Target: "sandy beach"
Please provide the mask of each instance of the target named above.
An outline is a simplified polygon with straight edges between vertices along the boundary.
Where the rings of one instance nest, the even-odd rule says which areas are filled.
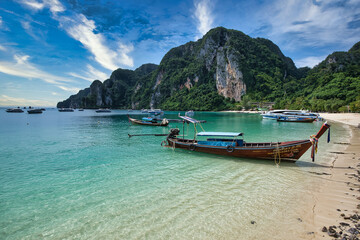
[[[322,113],[321,116],[330,123],[338,122],[349,126],[351,133],[351,138],[348,142],[338,143],[344,146],[345,150],[333,153],[335,156],[329,167],[324,170],[324,175],[320,176],[326,180],[322,182],[321,186],[317,186],[313,193],[312,199],[309,203],[308,210],[312,208],[312,212],[304,213],[304,222],[308,224],[309,234],[311,239],[332,239],[336,238],[343,239],[358,239],[360,235],[360,218],[359,214],[360,202],[360,129],[358,127],[360,120],[360,114],[352,113],[341,114],[327,113]]]

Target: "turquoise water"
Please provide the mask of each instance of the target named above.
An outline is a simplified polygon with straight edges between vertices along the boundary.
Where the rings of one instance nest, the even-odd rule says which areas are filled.
[[[302,198],[311,195],[311,188],[319,179],[307,172],[319,169],[319,165],[326,165],[331,159],[330,151],[337,146],[326,144],[326,136],[320,140],[316,164],[311,163],[309,152],[296,163],[283,163],[278,167],[271,161],[231,158],[160,147],[160,143],[166,137],[133,137],[129,139],[127,134],[167,133],[170,128],[130,125],[126,117],[127,111],[119,110],[100,114],[93,111],[62,113],[50,108],[42,114],[32,115],[25,113],[7,113],[0,108],[0,239],[190,239],[270,239],[285,239],[290,236],[301,237],[308,229],[297,219],[302,212]],[[272,120],[264,120],[256,114],[222,113],[196,113],[194,118],[208,120],[202,126],[208,131],[235,131],[244,132],[246,141],[274,141],[306,139],[318,131],[322,123],[278,123]],[[332,126],[332,138],[338,141],[348,138],[348,132],[339,126]],[[167,118],[177,118],[178,112],[166,112]],[[182,131],[182,124],[170,122],[170,127],[179,127]],[[188,135],[192,137],[192,126],[184,127],[190,131]]]

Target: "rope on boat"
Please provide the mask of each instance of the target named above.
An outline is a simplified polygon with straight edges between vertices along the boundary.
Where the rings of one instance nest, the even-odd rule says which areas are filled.
[[[281,161],[281,157],[280,152],[279,143],[277,142],[276,150],[274,156],[274,160],[277,167],[280,165]],[[278,157],[278,161],[277,159]]]
[[[315,154],[317,153],[318,145],[318,137],[317,139],[315,135],[311,135],[313,136],[310,136],[310,141],[312,145],[311,155],[312,161],[313,163],[315,160]]]

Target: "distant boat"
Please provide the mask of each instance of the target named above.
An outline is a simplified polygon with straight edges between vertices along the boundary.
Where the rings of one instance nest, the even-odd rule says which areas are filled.
[[[98,113],[109,113],[112,111],[108,109],[99,109],[95,111]]]
[[[21,109],[19,108],[9,108],[11,109],[7,109],[6,112],[11,113],[20,113],[25,112]]]
[[[159,122],[155,119],[150,117],[145,117],[141,119],[143,120],[133,119],[135,118],[130,118],[128,114],[128,118],[131,123],[140,125],[155,126],[166,126],[170,123],[169,122],[165,117],[161,122]]]
[[[85,109],[82,108],[78,109],[78,111],[85,111],[83,110]]]
[[[321,119],[320,118],[319,114],[310,112],[309,111],[299,110],[272,110],[260,115],[265,119],[272,119],[277,120],[280,116],[284,116],[286,117],[290,116],[299,117],[305,117],[317,119]]]
[[[185,116],[192,117],[194,117],[194,111],[192,110],[185,112]]]
[[[74,109],[72,108],[59,108],[58,111],[61,112],[74,112]]]
[[[32,110],[27,110],[28,114],[41,114],[42,112],[42,110],[40,109],[30,109]]]
[[[149,114],[155,116],[160,116],[164,115],[164,112],[160,109],[152,109],[148,111]]]
[[[46,111],[46,109],[44,108],[42,108],[39,110]]]
[[[265,113],[261,114],[262,117],[268,119],[272,119],[276,120],[277,119],[279,115],[286,113],[284,112],[293,113],[301,113],[305,111],[302,110],[273,110],[269,111]]]

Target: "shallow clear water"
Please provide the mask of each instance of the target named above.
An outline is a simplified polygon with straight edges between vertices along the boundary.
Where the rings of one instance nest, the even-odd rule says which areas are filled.
[[[4,109],[0,110],[0,239],[99,239],[103,238],[128,239],[282,239],[291,236],[301,236],[306,229],[297,218],[301,211],[302,199],[309,194],[316,178],[307,172],[319,169],[319,165],[329,163],[331,155],[330,150],[337,146],[326,144],[326,135],[320,141],[316,164],[311,163],[310,152],[306,153],[297,163],[283,163],[277,168],[273,161],[232,158],[161,147],[160,143],[165,137],[130,137],[126,134],[167,133],[169,128],[130,125],[125,114],[129,112],[119,110],[100,114],[90,110],[60,113],[55,109],[49,109],[42,114],[32,115],[25,113],[6,113]],[[277,141],[306,139],[320,129],[322,123],[279,123],[273,120],[264,120],[256,114],[222,113],[196,113],[194,118],[208,120],[202,126],[208,131],[233,131],[245,132],[245,141]],[[348,138],[348,131],[336,125],[332,127],[332,139],[339,141]],[[177,118],[178,112],[166,112],[166,118]],[[193,126],[185,126],[185,130],[192,138]],[[178,127],[182,130],[182,123],[170,123],[170,127]]]

